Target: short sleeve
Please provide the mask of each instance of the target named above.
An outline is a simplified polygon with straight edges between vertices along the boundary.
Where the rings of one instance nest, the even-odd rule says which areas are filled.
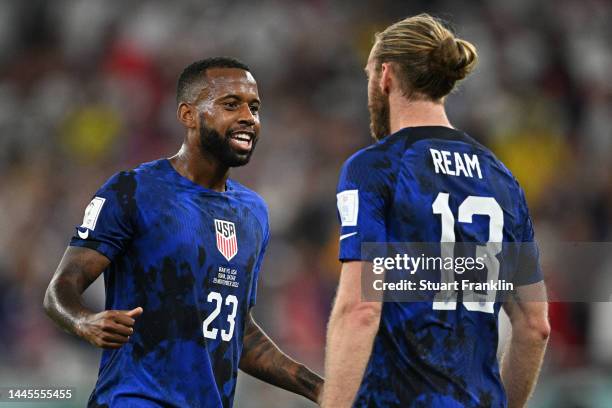
[[[270,237],[269,227],[266,223],[266,227],[264,233],[264,237],[262,242],[262,246],[260,251],[254,268],[251,289],[249,296],[249,308],[253,307],[256,302],[258,281],[259,277],[259,273],[264,259],[265,253],[267,249]]]
[[[369,260],[367,254],[362,254],[362,243],[386,242],[386,223],[385,218],[389,188],[385,176],[372,161],[364,159],[358,156],[350,159],[345,164],[341,172],[337,190],[337,211],[340,224],[340,234],[339,257],[340,261],[361,260]]]
[[[520,193],[520,203],[521,207],[523,232],[521,242],[519,248],[519,257],[516,274],[513,280],[515,285],[522,286],[532,284],[543,280],[543,275],[540,264],[539,249],[535,236],[532,220],[530,216],[524,192],[521,188]]]
[[[113,261],[116,256],[124,252],[131,241],[134,233],[135,196],[136,182],[134,173],[124,173],[115,174],[98,190],[86,208],[82,224],[76,228],[76,232],[70,242],[70,246],[89,248],[95,250]]]

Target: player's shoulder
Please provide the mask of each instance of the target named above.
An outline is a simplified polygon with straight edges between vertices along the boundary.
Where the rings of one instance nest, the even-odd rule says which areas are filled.
[[[233,179],[228,179],[228,184],[232,191],[233,196],[243,204],[249,208],[267,224],[268,220],[268,207],[263,197],[253,190]]]
[[[364,188],[371,184],[378,187],[382,184],[387,184],[392,181],[394,173],[400,162],[403,145],[402,141],[396,138],[391,135],[371,145],[361,149],[349,157],[344,163],[340,172],[340,180],[339,189],[344,189],[346,184],[358,184]]]
[[[142,163],[130,170],[125,172],[132,174],[137,178],[143,180],[154,177],[157,178],[164,175],[168,175],[172,173],[172,167],[167,159],[159,159],[148,162]]]
[[[501,195],[509,195],[513,197],[519,197],[519,205],[525,208],[526,204],[525,194],[519,182],[510,169],[505,164],[491,149],[477,141],[464,131],[458,131],[461,135],[461,141],[470,147],[471,151],[480,157],[480,163],[484,166],[483,170],[487,175],[493,189]]]
[[[480,155],[484,158],[483,162],[489,167],[488,171],[492,176],[492,181],[500,183],[510,190],[518,192],[521,195],[525,195],[520,184],[512,172],[496,154],[489,148],[475,141],[474,142],[474,147]]]
[[[131,189],[136,189],[137,184],[141,183],[149,177],[159,172],[162,159],[149,162],[143,163],[133,168],[121,170],[116,172],[109,177],[104,184],[102,188],[122,189],[120,190]]]
[[[373,144],[359,150],[348,158],[344,163],[343,168],[353,168],[367,166],[370,170],[373,168],[381,167],[385,168],[389,166],[392,159],[392,153],[401,148],[401,140],[391,135]]]

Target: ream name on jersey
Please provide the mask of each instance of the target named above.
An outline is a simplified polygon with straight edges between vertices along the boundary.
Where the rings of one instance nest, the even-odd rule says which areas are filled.
[[[476,174],[479,179],[483,179],[478,157],[477,155],[464,153],[462,155],[457,152],[452,152],[430,148],[430,150],[436,173],[440,173],[452,176],[463,176],[471,178]]]

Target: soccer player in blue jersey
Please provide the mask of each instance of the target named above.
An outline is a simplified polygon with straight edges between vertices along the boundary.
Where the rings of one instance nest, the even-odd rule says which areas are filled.
[[[533,230],[523,192],[509,170],[488,150],[463,132],[453,128],[445,113],[445,98],[476,64],[477,54],[473,45],[456,37],[438,20],[423,14],[397,22],[377,35],[366,66],[371,129],[377,143],[356,153],[343,165],[338,186],[338,208],[341,224],[340,259],[343,263],[338,290],[329,323],[325,365],[326,381],[322,405],[327,408],[366,407],[524,407],[536,382],[550,331],[547,316],[547,306]],[[432,292],[422,291],[422,301],[405,302],[366,298],[362,301],[362,273],[371,273],[374,260],[361,244],[370,243],[435,243],[439,246],[465,242],[488,243],[485,248],[500,248],[502,243],[520,243],[520,258],[515,259],[516,271],[494,254],[484,269],[495,278],[512,275],[516,293],[506,302],[497,301],[473,302],[468,300],[466,291],[450,291],[451,298],[443,301]],[[512,336],[500,371],[496,354],[498,343],[498,316],[502,303],[511,320]],[[451,269],[445,280],[461,279]],[[442,279],[442,270],[437,270],[438,284]]]
[[[318,401],[323,379],[281,352],[253,320],[250,309],[255,305],[258,275],[270,236],[267,207],[260,196],[228,177],[230,167],[246,165],[253,153],[260,130],[259,112],[260,106],[257,85],[247,66],[232,58],[218,57],[198,61],[187,67],[180,76],[177,89],[177,118],[187,131],[181,150],[174,157],[143,164],[135,169],[114,175],[96,193],[49,286],[44,301],[47,313],[59,326],[96,346],[104,348],[97,382],[89,400],[89,407],[232,407],[238,368],[264,381]],[[106,310],[97,314],[81,304],[81,294],[103,272],[106,291]]]

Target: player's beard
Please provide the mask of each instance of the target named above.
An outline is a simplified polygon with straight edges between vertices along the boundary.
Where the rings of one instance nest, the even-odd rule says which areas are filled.
[[[252,144],[250,151],[246,153],[237,152],[230,146],[230,140],[232,131],[228,130],[224,137],[217,131],[208,127],[204,123],[204,117],[201,122],[203,124],[200,130],[200,142],[202,150],[208,153],[217,159],[221,163],[228,167],[237,167],[245,165],[249,162],[251,156],[255,148],[258,137],[253,137]]]
[[[385,95],[376,87],[374,87],[371,93],[370,100],[368,106],[370,117],[370,129],[372,137],[377,141],[382,139],[391,133],[390,130],[389,102],[389,98]]]

